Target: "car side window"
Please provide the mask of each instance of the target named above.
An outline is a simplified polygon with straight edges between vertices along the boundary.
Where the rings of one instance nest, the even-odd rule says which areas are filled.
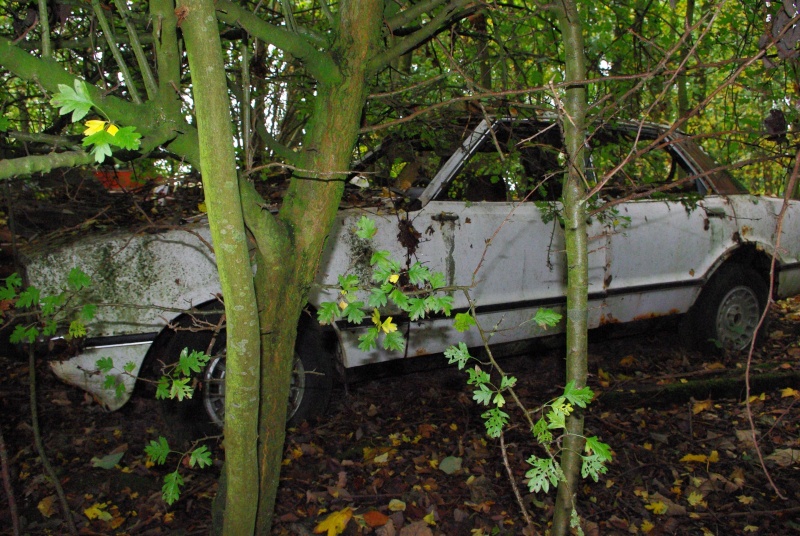
[[[492,201],[496,202],[509,201],[556,200],[560,196],[564,159],[560,146],[560,135],[543,136],[539,130],[529,125],[512,127],[501,123],[492,135],[487,135],[473,154],[453,178],[448,186],[439,196],[438,200],[463,201],[469,202]],[[556,140],[556,144],[550,143],[552,137]]]
[[[698,193],[695,181],[689,177],[689,171],[684,161],[670,145],[668,140],[660,141],[647,151],[655,139],[632,130],[599,130],[590,140],[590,157],[587,171],[593,183],[604,179],[607,175],[611,175],[603,190],[605,196],[619,198],[656,191],[663,193],[681,194]]]

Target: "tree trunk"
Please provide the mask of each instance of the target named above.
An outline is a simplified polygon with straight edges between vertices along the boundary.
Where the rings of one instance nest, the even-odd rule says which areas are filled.
[[[588,281],[588,256],[584,177],[585,177],[584,152],[586,106],[586,86],[576,84],[568,87],[565,94],[563,125],[569,165],[563,195],[565,238],[568,272],[567,305],[567,331],[566,382],[574,381],[577,388],[585,386],[587,377]],[[553,525],[553,536],[563,536],[569,533],[570,520],[574,509],[574,501],[584,443],[583,432],[583,414],[579,407],[567,419],[561,459],[561,465],[566,479],[558,486]],[[585,61],[582,28],[575,0],[564,0],[558,12],[559,23],[564,40],[567,82],[585,80]]]
[[[186,43],[193,85],[193,94],[198,130],[201,169],[206,203],[222,293],[225,298],[226,329],[227,333],[225,427],[226,464],[225,468],[228,497],[237,497],[236,501],[226,501],[223,533],[227,535],[253,534],[259,490],[256,465],[259,378],[259,335],[258,311],[239,192],[231,126],[230,106],[218,27],[213,2],[209,0],[183,0],[179,7],[185,10],[185,18],[181,26]]]

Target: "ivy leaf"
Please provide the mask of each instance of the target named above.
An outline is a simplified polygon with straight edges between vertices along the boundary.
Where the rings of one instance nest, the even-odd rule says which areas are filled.
[[[163,465],[165,462],[170,450],[167,440],[162,435],[156,440],[151,440],[149,444],[144,447],[145,452],[153,462],[159,465]]]
[[[132,150],[137,150],[140,146],[140,139],[142,135],[136,131],[134,126],[127,126],[118,129],[116,133],[113,133],[113,137],[112,144],[123,149]]]
[[[68,275],[67,282],[69,288],[75,291],[79,291],[91,285],[91,278],[79,268],[75,267],[70,270]]]
[[[377,232],[377,228],[375,222],[371,219],[366,216],[362,216],[357,223],[357,227],[356,234],[359,238],[366,239],[372,239]]]
[[[177,501],[180,496],[180,488],[184,483],[183,478],[177,470],[164,476],[164,484],[162,488],[162,496],[165,502],[170,505]]]
[[[462,332],[468,331],[472,326],[476,325],[475,319],[468,313],[457,313],[454,320],[454,326],[457,331]]]
[[[60,107],[59,114],[62,115],[72,112],[71,122],[78,122],[86,116],[93,105],[91,98],[88,93],[86,85],[82,80],[76,79],[73,84],[74,89],[64,84],[58,84],[59,92],[50,101],[52,105]]]
[[[193,467],[196,465],[201,468],[208,466],[210,466],[212,462],[211,458],[211,454],[206,445],[202,445],[193,451],[190,456],[189,461],[190,466]]]
[[[95,363],[96,368],[102,373],[106,374],[110,373],[114,366],[113,359],[110,357],[105,357],[98,359]]]

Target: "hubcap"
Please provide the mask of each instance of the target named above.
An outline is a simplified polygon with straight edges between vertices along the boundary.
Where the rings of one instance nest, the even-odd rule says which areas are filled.
[[[206,412],[212,421],[220,427],[224,425],[225,409],[225,377],[226,371],[224,354],[211,359],[203,374],[203,401]],[[290,391],[287,410],[287,420],[292,418],[301,404],[305,387],[305,370],[299,357],[295,355],[291,376]]]
[[[751,288],[744,286],[740,286],[732,289],[725,295],[721,302],[718,310],[715,324],[718,341],[723,347],[734,350],[742,350],[749,345],[756,327],[760,319],[761,313],[758,298]]]

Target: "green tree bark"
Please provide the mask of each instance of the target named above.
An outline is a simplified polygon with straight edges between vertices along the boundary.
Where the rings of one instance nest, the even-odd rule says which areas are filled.
[[[584,153],[585,140],[586,90],[584,85],[575,83],[567,88],[564,103],[563,117],[564,133],[569,165],[563,192],[566,249],[568,272],[567,305],[567,333],[566,382],[574,381],[577,388],[585,386],[587,378],[588,282],[588,250]],[[553,524],[553,536],[563,536],[568,534],[581,463],[581,455],[584,445],[583,431],[584,423],[582,410],[577,408],[567,419],[561,459],[561,466],[566,479],[558,487]],[[575,0],[563,0],[557,13],[564,41],[566,82],[577,82],[585,79],[585,65],[584,42],[579,12]]]
[[[186,14],[182,24],[193,82],[193,94],[198,130],[200,161],[208,216],[225,307],[227,336],[225,423],[225,468],[228,496],[238,498],[226,503],[223,530],[226,535],[252,534],[255,526],[258,486],[256,453],[259,391],[260,337],[254,285],[239,191],[231,124],[230,103],[218,27],[213,2],[209,0],[183,0],[179,4]]]

